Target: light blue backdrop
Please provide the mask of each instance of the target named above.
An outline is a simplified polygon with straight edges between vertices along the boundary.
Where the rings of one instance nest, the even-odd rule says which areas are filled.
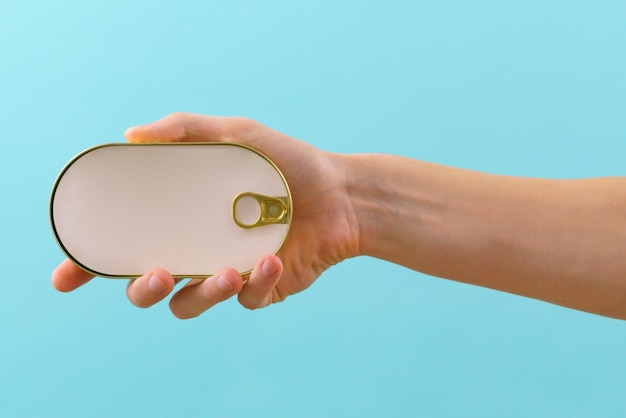
[[[329,271],[310,290],[268,309],[251,312],[230,301],[193,321],[174,320],[165,303],[145,311],[132,307],[124,297],[125,282],[100,279],[71,294],[56,293],[49,284],[49,273],[62,258],[49,229],[47,214],[48,194],[59,169],[76,153],[95,144],[121,140],[124,128],[178,111],[250,117],[328,150],[339,152],[385,152],[496,173],[551,177],[626,175],[626,3],[622,1],[307,1],[49,1],[5,0],[0,3],[0,156],[2,301],[0,305],[0,416],[85,417],[137,416],[319,417],[323,416],[524,417],[622,417],[626,408],[626,324],[518,297],[427,277],[377,260],[353,259]]]

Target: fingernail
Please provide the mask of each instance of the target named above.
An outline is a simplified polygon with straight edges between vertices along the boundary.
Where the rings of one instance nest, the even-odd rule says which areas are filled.
[[[272,263],[268,260],[265,260],[263,264],[262,265],[261,270],[264,276],[271,276],[275,274],[278,270],[278,267]]]
[[[165,291],[165,286],[163,283],[156,274],[153,273],[149,279],[148,283],[148,287],[150,291],[156,294],[159,294]]]
[[[227,293],[230,292],[234,290],[234,287],[227,278],[223,275],[219,275],[216,280],[216,285],[220,291]]]

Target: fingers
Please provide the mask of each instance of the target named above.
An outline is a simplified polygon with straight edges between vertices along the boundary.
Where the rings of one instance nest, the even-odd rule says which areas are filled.
[[[138,278],[131,280],[128,285],[126,293],[128,298],[134,305],[142,308],[146,308],[151,306],[165,298],[172,290],[176,283],[173,277],[166,271],[162,269],[156,269]]]
[[[234,134],[238,130],[242,129],[249,121],[243,118],[235,118],[217,117],[183,113],[174,113],[159,120],[146,125],[129,128],[125,133],[126,140],[132,143],[159,142],[216,142],[229,140]]]
[[[240,274],[236,270],[229,268],[205,280],[194,280],[175,294],[170,301],[170,308],[172,312],[177,318],[184,319],[196,317],[218,303],[226,300],[241,291],[243,284],[243,280]]]
[[[62,292],[68,292],[76,289],[86,283],[94,277],[93,275],[81,269],[68,259],[65,259],[53,272],[51,278],[52,284],[55,289]]]
[[[274,302],[275,288],[282,274],[283,268],[283,264],[277,256],[269,255],[262,258],[253,271],[246,285],[238,296],[239,303],[249,309],[256,309],[264,307]]]
[[[175,294],[170,301],[170,308],[175,316],[182,319],[196,317],[218,303],[226,300],[237,293],[240,304],[249,309],[256,309],[264,307],[283,298],[276,290],[276,286],[283,272],[283,264],[277,256],[267,255],[259,262],[251,274],[245,288],[243,279],[237,271],[231,268],[227,269],[220,273],[205,280],[193,280],[186,286]],[[142,308],[147,308],[164,299],[172,290],[177,282],[166,270],[156,269],[138,278],[131,280],[127,287],[127,298],[135,305]],[[91,280],[94,276],[82,270],[69,260],[65,260],[52,272],[52,283],[55,289],[64,292],[72,291]]]
[[[275,289],[283,270],[283,264],[277,256],[267,255],[257,264],[245,286],[241,275],[235,270],[231,268],[225,270],[220,273],[205,280],[194,280],[174,295],[170,302],[170,309],[177,318],[184,319],[196,317],[220,302],[224,301],[237,294],[240,303],[247,308],[254,309],[265,307],[274,301]]]

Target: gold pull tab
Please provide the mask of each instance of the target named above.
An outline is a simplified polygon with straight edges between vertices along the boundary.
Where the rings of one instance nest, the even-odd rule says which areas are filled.
[[[240,193],[234,200],[232,207],[234,221],[239,226],[247,229],[270,224],[284,224],[288,223],[289,214],[287,197],[272,197],[250,192]],[[250,203],[255,207],[250,208]],[[243,206],[238,209],[239,205]]]

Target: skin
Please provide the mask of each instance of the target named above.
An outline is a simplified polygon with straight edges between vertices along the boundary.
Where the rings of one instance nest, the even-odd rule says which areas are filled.
[[[551,180],[500,176],[438,165],[396,156],[375,154],[343,155],[328,153],[245,118],[225,118],[176,113],[151,124],[128,129],[124,135],[129,142],[235,142],[247,144],[267,154],[281,169],[290,185],[294,206],[292,226],[286,242],[278,254],[263,256],[249,277],[243,277],[231,268],[207,279],[193,279],[171,297],[170,308],[177,318],[192,318],[235,295],[244,307],[254,310],[278,302],[309,287],[325,270],[347,258],[364,255],[379,258],[431,275],[503,291],[605,316],[626,319],[626,258],[622,254],[626,246],[626,178]],[[167,271],[156,268],[139,278],[130,280],[127,290],[128,299],[138,307],[148,307],[166,298],[177,283]],[[52,274],[52,285],[61,292],[71,291],[88,282],[93,277],[65,259]]]

